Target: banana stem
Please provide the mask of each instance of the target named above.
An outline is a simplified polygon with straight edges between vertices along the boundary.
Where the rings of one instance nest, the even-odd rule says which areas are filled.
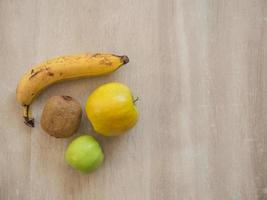
[[[25,105],[24,107],[23,105],[23,112],[24,122],[27,126],[32,127],[34,127],[34,119],[32,118],[30,118],[29,109],[30,106],[29,105]]]

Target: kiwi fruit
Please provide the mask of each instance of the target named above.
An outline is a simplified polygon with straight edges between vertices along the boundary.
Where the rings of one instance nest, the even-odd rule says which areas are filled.
[[[82,113],[82,109],[79,103],[73,98],[69,96],[54,96],[50,98],[49,98],[46,103],[43,110],[41,117],[41,126],[44,131],[50,135],[55,137],[58,138],[65,138],[70,137],[76,132],[79,127],[81,120]]]

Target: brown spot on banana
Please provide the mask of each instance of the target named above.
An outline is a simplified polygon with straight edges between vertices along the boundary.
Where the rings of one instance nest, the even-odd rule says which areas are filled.
[[[36,75],[40,73],[45,69],[41,69],[35,72],[33,71],[35,70],[31,70],[31,73],[32,71],[30,78],[29,76],[29,80],[36,76]]]
[[[45,69],[49,77],[50,76],[54,76],[54,73],[50,72],[49,69],[51,68],[47,67]]]

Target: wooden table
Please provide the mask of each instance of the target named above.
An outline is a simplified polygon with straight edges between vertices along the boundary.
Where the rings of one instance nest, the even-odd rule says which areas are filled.
[[[0,132],[0,200],[9,200],[136,200],[267,200],[267,29],[267,0],[149,0],[106,0],[102,1],[86,0],[48,0],[44,1],[30,0],[0,0],[0,87],[1,91],[0,106],[1,119]],[[101,84],[112,81],[118,81],[127,84],[140,99],[137,104],[140,111],[140,118],[137,126],[122,137],[112,138],[97,137],[104,149],[106,158],[103,166],[93,174],[83,175],[71,169],[64,161],[64,152],[68,143],[74,138],[56,139],[45,134],[39,126],[40,116],[45,101],[52,95],[65,94],[74,97],[83,105],[91,91]],[[32,107],[37,126],[32,129],[25,126],[20,115],[20,108],[15,99],[16,84],[25,71],[31,66],[52,57],[82,52],[110,52],[129,55],[130,63],[115,73],[105,77],[66,82],[53,86],[40,95]],[[79,133],[95,135],[84,114]]]

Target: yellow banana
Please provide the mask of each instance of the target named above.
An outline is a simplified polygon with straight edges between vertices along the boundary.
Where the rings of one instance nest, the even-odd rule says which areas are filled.
[[[16,92],[17,100],[23,107],[23,116],[25,120],[25,124],[29,126],[34,127],[34,121],[29,115],[29,107],[33,100],[42,90],[51,85],[57,82],[65,80],[87,77],[93,76],[97,76],[110,73],[114,71],[123,65],[129,62],[128,56],[119,56],[111,54],[102,54],[98,53],[96,54],[82,54],[78,55],[64,56],[52,59],[35,66],[24,75],[18,84]]]

